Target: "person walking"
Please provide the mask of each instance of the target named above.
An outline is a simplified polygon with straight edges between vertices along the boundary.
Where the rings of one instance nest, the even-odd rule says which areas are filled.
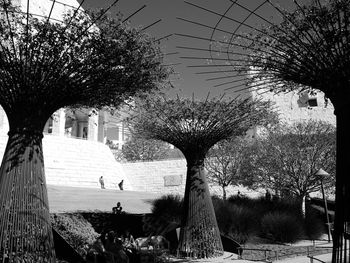
[[[121,180],[121,181],[118,185],[120,190],[123,190],[123,180]]]
[[[105,189],[104,183],[104,179],[102,175],[99,179],[100,185],[101,185],[101,189]]]

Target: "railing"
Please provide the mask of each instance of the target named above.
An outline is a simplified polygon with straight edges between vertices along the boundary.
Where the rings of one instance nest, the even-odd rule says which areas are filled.
[[[314,263],[314,260],[321,263],[326,263],[326,262],[312,256],[306,256],[310,259],[310,263]]]
[[[296,247],[291,247],[287,249],[279,250],[265,249],[253,248],[239,247],[238,250],[239,251],[238,256],[239,259],[245,259],[253,261],[258,261],[271,262],[276,261],[283,258],[287,258],[293,256],[301,256],[303,255],[316,260],[320,260],[314,257],[313,253],[316,253],[317,255],[330,253],[333,247],[327,246],[308,246],[306,247],[302,247],[298,250],[296,250]],[[261,252],[260,256],[259,253],[247,257],[243,257],[243,251],[256,251]],[[315,242],[312,243],[315,244]]]

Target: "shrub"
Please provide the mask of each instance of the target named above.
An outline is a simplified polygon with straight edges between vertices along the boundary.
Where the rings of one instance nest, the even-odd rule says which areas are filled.
[[[183,199],[178,195],[173,195],[165,195],[157,199],[152,202],[152,214],[145,217],[143,221],[143,229],[146,234],[164,234],[164,230],[166,232],[169,226],[174,228],[180,225],[181,221],[182,213]]]
[[[261,230],[263,237],[271,239],[274,241],[285,243],[292,243],[297,241],[304,237],[303,225],[299,218],[295,216],[285,212],[281,212],[275,211],[277,212],[271,212],[266,214],[261,220]]]
[[[305,224],[305,232],[308,238],[312,240],[314,240],[318,239],[324,234],[326,229],[324,224],[320,216],[326,216],[323,214],[320,215],[316,209],[311,206],[307,206],[306,213],[305,221],[304,226]]]
[[[99,235],[93,228],[90,223],[79,214],[51,214],[51,222],[53,227],[66,241],[70,245],[83,256],[84,247],[87,245],[91,245],[96,239]]]
[[[232,204],[228,202],[224,202],[213,198],[213,203],[217,221],[220,232],[232,238],[240,243],[244,243],[253,237],[257,235],[258,231],[257,227],[259,222],[255,216],[253,211],[245,207]]]

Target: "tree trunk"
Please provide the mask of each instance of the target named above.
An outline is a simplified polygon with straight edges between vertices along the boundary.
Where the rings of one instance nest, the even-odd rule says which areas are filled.
[[[301,196],[297,196],[297,199],[298,205],[300,209],[302,217],[305,219],[306,213],[306,195],[299,195]]]
[[[348,122],[350,114],[350,109],[349,105],[344,105],[337,108],[334,103],[336,110],[337,129],[336,160],[336,183],[335,216],[333,238],[333,251],[332,262],[335,263],[350,262],[349,240],[350,224],[350,210],[349,206],[350,200],[349,164],[350,158],[350,138],[348,132]]]
[[[49,212],[47,192],[44,171],[44,167],[42,147],[42,132],[34,131],[30,131],[26,129],[16,129],[18,130],[9,132],[9,139],[5,151],[0,170],[0,262],[55,262],[55,256]]]
[[[202,159],[202,161],[188,163],[184,202],[184,212],[182,221],[182,225],[180,233],[179,251],[182,255],[197,258],[204,258],[217,257],[223,255],[223,248],[219,231],[216,220],[215,214],[206,179],[206,175]]]
[[[226,189],[226,187],[224,186],[222,186],[223,196],[223,201],[225,202],[227,198]]]

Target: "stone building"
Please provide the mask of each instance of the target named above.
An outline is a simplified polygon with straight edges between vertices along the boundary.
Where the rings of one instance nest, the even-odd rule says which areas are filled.
[[[325,97],[324,93],[320,91],[309,90],[301,91],[293,91],[286,93],[280,93],[276,94],[266,87],[266,89],[252,90],[250,92],[252,98],[258,98],[264,100],[269,100],[273,102],[274,106],[273,106],[279,115],[280,122],[286,125],[290,125],[294,123],[310,120],[318,120],[326,122],[336,126],[336,118],[334,114],[334,108],[329,99]],[[248,136],[254,137],[262,131],[259,127],[256,127],[248,132]]]

